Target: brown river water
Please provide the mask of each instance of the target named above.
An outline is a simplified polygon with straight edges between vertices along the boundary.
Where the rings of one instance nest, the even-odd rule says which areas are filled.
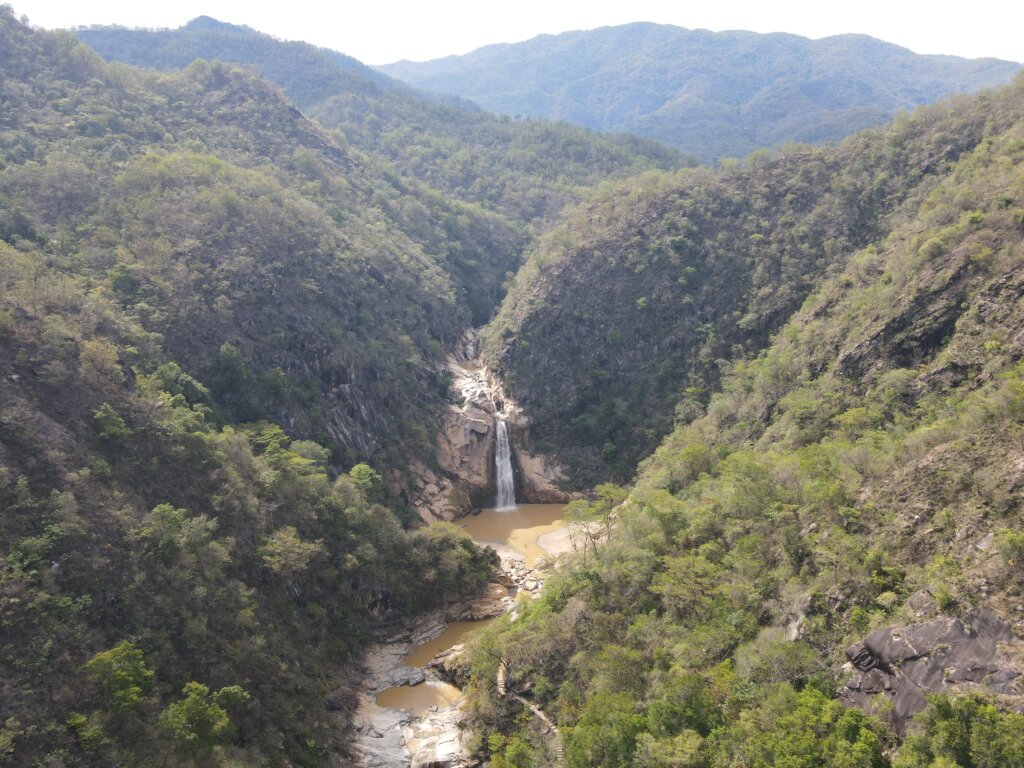
[[[527,567],[533,567],[543,556],[550,554],[537,542],[541,537],[565,527],[562,504],[522,504],[513,510],[501,511],[486,509],[457,521],[479,545],[492,545],[502,556],[517,555],[524,558]],[[442,708],[457,702],[461,696],[460,690],[450,684],[428,681],[415,686],[402,686],[388,689],[376,695],[376,703],[383,707],[404,708],[416,715],[422,715],[434,706]],[[486,626],[492,619],[475,622],[451,622],[437,638],[411,649],[402,662],[406,666],[423,668],[438,653],[460,643],[468,633]]]

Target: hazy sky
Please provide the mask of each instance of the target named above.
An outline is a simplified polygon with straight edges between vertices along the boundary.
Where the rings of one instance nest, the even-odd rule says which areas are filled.
[[[897,0],[807,1],[763,0],[586,0],[517,0],[501,2],[482,0],[421,0],[412,3],[389,0],[294,0],[282,2],[240,2],[236,0],[179,0],[170,3],[129,0],[8,0],[19,15],[27,15],[32,24],[48,28],[114,23],[128,26],[177,27],[198,15],[209,15],[224,21],[247,25],[283,39],[302,40],[341,51],[373,65],[405,58],[419,60],[466,52],[489,43],[521,41],[540,34],[649,20],[691,28],[751,30],[761,32],[786,31],[814,38],[848,32],[866,33],[922,53],[943,53],[970,57],[991,56],[1024,62],[1024,4],[1017,0],[937,0],[926,2]]]

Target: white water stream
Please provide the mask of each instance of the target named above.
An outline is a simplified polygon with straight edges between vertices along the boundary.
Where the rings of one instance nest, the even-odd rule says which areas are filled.
[[[496,422],[495,472],[497,496],[495,506],[498,511],[508,511],[516,508],[514,475],[511,458],[511,450],[506,422],[499,418]]]

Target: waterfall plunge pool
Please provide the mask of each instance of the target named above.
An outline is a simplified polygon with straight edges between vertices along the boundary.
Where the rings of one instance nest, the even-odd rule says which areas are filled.
[[[455,522],[465,529],[477,544],[491,546],[503,557],[522,557],[527,567],[533,567],[541,557],[566,551],[567,547],[559,543],[550,542],[548,535],[565,527],[564,504],[523,504],[507,509],[485,509]]]

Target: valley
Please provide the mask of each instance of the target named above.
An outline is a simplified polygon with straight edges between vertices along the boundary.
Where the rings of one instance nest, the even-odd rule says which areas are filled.
[[[1015,62],[920,56],[870,38],[706,33],[641,23],[539,39],[443,60],[373,69],[345,55],[202,16],[177,29],[79,28],[69,32],[36,28],[0,7],[0,766],[503,768],[1024,768],[1024,78]],[[509,116],[437,92],[453,88]]]

